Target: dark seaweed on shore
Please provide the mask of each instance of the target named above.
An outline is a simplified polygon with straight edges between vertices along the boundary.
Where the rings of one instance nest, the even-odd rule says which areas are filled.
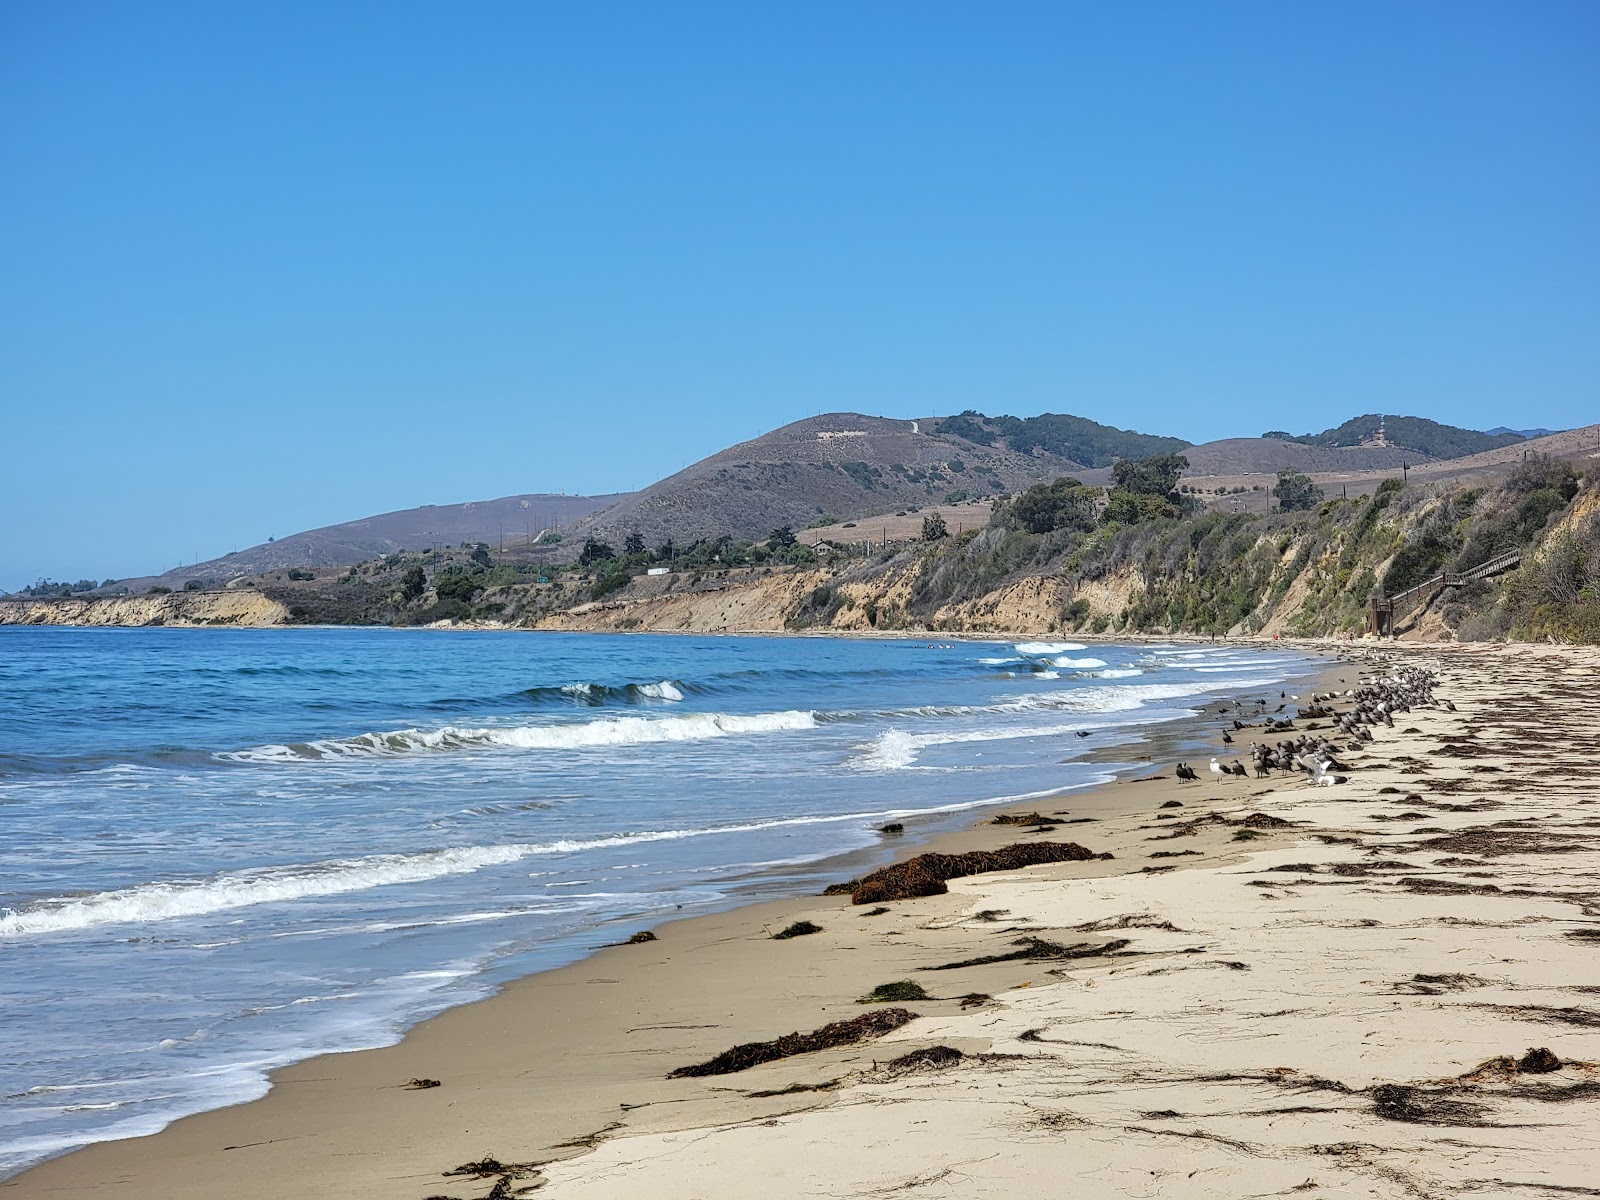
[[[856,1018],[831,1023],[809,1033],[794,1032],[769,1041],[737,1045],[706,1062],[678,1068],[669,1073],[668,1078],[695,1077],[733,1073],[771,1061],[820,1050],[849,1045],[890,1033],[915,1019],[915,1014],[904,1008],[886,1008],[867,1012]]]
[[[946,894],[946,880],[978,874],[1049,863],[1112,858],[1109,853],[1097,854],[1075,843],[1065,842],[1014,843],[995,851],[976,851],[958,854],[927,853],[874,872],[860,879],[827,887],[825,895],[850,894],[853,904],[875,904],[887,901]]]

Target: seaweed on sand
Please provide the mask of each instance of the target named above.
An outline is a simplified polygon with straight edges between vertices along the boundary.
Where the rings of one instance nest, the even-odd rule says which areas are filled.
[[[1407,1123],[1452,1126],[1480,1126],[1488,1123],[1483,1120],[1484,1106],[1452,1098],[1455,1088],[1430,1089],[1398,1084],[1384,1084],[1372,1090],[1375,1114],[1386,1119]]]
[[[830,886],[824,895],[850,894],[853,904],[875,904],[887,901],[947,894],[946,880],[984,873],[1049,863],[1112,858],[1109,853],[1096,854],[1078,844],[1069,842],[1015,843],[995,851],[975,851],[958,854],[927,853],[876,871],[860,879]]]
[[[858,1000],[857,1004],[893,1003],[925,1000],[932,999],[924,988],[914,981],[903,980],[878,985],[870,992]]]
[[[734,1073],[765,1063],[801,1054],[850,1045],[890,1033],[915,1019],[915,1014],[903,1008],[885,1008],[871,1011],[849,1020],[834,1022],[809,1033],[794,1032],[766,1042],[756,1042],[737,1045],[705,1062],[678,1068],[669,1073],[668,1078],[697,1077]]]
[[[1131,943],[1129,938],[1115,939],[1109,942],[1062,944],[1031,936],[1025,936],[1010,943],[1021,948],[1012,952],[978,957],[919,969],[927,971],[946,970],[1015,961],[1045,961],[1068,960],[1103,956],[1116,953]]]
[[[779,932],[772,935],[773,940],[785,940],[797,937],[818,933],[823,931],[821,927],[807,920],[802,920],[794,923]]]
[[[960,1061],[964,1056],[961,1051],[949,1046],[937,1045],[910,1052],[885,1064],[886,1069],[894,1073],[920,1069],[936,1069],[952,1065]]]

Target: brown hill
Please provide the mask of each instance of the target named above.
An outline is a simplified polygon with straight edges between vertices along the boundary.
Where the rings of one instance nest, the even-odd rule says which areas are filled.
[[[1024,454],[940,434],[935,419],[901,420],[836,412],[799,421],[709,457],[599,513],[573,531],[615,543],[637,530],[652,547],[671,536],[681,542],[726,535],[757,540],[783,524],[802,530],[823,515],[845,520],[894,512],[913,505],[925,506],[959,492],[974,500],[1012,491],[1083,468],[1078,463],[1047,453]]]
[[[391,512],[298,533],[211,560],[176,568],[159,576],[121,581],[133,591],[156,584],[180,589],[190,579],[216,582],[293,567],[344,567],[403,549],[426,549],[436,544],[455,545],[463,541],[522,548],[548,530],[565,530],[579,520],[626,497],[627,493],[593,497],[551,494],[529,494],[459,504],[426,506]]]

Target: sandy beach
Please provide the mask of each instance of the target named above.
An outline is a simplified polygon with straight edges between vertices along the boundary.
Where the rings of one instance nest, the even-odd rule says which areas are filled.
[[[609,948],[422,1024],[393,1048],[315,1059],[278,1072],[264,1100],[183,1120],[152,1137],[90,1146],[0,1184],[3,1196],[500,1198],[530,1191],[569,1197],[852,1196],[1600,1196],[1592,1172],[1600,1157],[1600,920],[1599,720],[1593,711],[1600,651],[1542,646],[1340,647],[1319,687],[1340,690],[1403,665],[1436,671],[1441,706],[1412,709],[1345,758],[1349,782],[1311,788],[1300,775],[1212,779],[1182,785],[1163,761],[1143,776],[1033,805],[1054,827],[983,824],[906,854],[1068,840],[1109,857],[951,879],[947,894],[858,906],[842,895],[772,902],[656,927],[656,940]],[[896,1009],[915,1017],[884,1035],[722,1074],[667,1078],[733,1047]],[[857,1003],[877,986],[914,982],[930,999]],[[1203,721],[1219,735],[1234,713],[1212,701]],[[771,937],[799,920],[821,927],[805,937]]]

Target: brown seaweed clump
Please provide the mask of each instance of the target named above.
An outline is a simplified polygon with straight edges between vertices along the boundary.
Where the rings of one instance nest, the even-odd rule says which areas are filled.
[[[904,980],[879,985],[858,1000],[857,1004],[899,1003],[932,999],[924,988],[914,981]]]
[[[922,1069],[935,1069],[950,1066],[962,1060],[964,1056],[960,1050],[944,1045],[938,1045],[914,1051],[893,1060],[886,1064],[887,1070],[894,1073]]]
[[[823,928],[807,920],[802,920],[793,923],[781,931],[772,935],[773,940],[785,940],[822,932]]]
[[[852,1019],[831,1023],[809,1033],[794,1032],[769,1041],[737,1045],[706,1062],[678,1068],[669,1073],[668,1078],[695,1077],[733,1073],[783,1058],[857,1043],[886,1035],[915,1019],[915,1014],[904,1008],[874,1009]]]
[[[1064,842],[1014,843],[994,851],[976,851],[958,854],[927,853],[882,869],[857,880],[829,887],[824,894],[851,894],[853,904],[874,904],[895,900],[946,894],[946,880],[988,872],[1014,869],[1048,863],[1112,858],[1109,853],[1097,854],[1076,843]]]
[[[1517,1061],[1518,1070],[1532,1074],[1541,1074],[1559,1071],[1563,1065],[1562,1060],[1547,1048],[1530,1048],[1523,1058]]]

